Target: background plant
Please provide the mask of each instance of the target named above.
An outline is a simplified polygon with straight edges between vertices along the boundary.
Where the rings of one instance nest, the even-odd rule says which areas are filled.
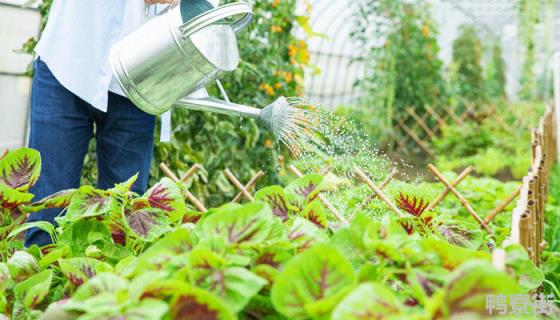
[[[521,99],[530,100],[534,99],[536,92],[536,79],[534,71],[534,67],[536,59],[535,52],[536,47],[535,32],[535,28],[539,21],[541,6],[541,1],[518,0],[519,34],[523,44],[525,52],[520,81],[520,86],[519,95]]]
[[[368,121],[376,122],[373,126],[378,128],[376,137],[390,133],[393,127],[394,116],[404,112],[405,108],[412,107],[420,110],[425,105],[432,105],[441,100],[445,93],[445,84],[442,72],[442,61],[438,58],[439,48],[436,38],[438,32],[437,27],[431,18],[428,4],[423,1],[408,2],[383,0],[379,1],[364,0],[358,1],[355,17],[355,27],[352,36],[362,52],[360,60],[366,64],[366,76],[358,81],[358,85],[365,94],[360,104],[366,108],[371,108],[374,114]]]
[[[486,74],[485,79],[487,95],[491,100],[502,99],[506,98],[506,93],[505,89],[506,85],[505,70],[505,62],[503,58],[502,46],[501,46],[499,41],[496,38],[490,48],[490,58],[488,63],[485,69]]]
[[[479,102],[485,100],[484,80],[481,62],[483,50],[482,43],[476,29],[471,25],[464,25],[460,28],[459,35],[453,42],[453,62],[451,67],[452,71],[452,79],[453,87],[459,97],[467,102]]]

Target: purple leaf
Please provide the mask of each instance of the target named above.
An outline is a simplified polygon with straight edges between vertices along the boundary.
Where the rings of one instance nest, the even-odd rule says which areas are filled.
[[[145,208],[138,210],[125,210],[125,218],[127,226],[140,238],[146,241],[150,241],[154,240],[169,230],[167,215],[164,210],[153,208]]]
[[[35,150],[26,148],[22,148],[11,152],[4,158],[0,162],[0,183],[1,183],[13,189],[20,191],[26,191],[38,181],[41,168],[41,159],[39,153]]]
[[[281,187],[277,186],[272,186],[261,189],[255,195],[255,201],[265,201],[271,206],[273,215],[280,218],[283,222],[288,219],[288,208],[286,198],[284,191]]]
[[[148,203],[150,207],[160,209],[167,212],[173,222],[181,219],[186,210],[183,194],[179,186],[168,178],[164,178],[147,191],[139,201],[143,199]]]

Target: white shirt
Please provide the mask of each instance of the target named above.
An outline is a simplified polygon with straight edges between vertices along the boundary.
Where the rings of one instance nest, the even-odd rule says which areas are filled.
[[[109,62],[110,47],[121,38],[137,28],[166,7],[166,5],[152,5],[147,17],[145,13],[145,5],[143,0],[54,0],[51,8],[47,25],[35,50],[38,55],[47,65],[57,80],[67,89],[97,109],[107,112],[108,96],[109,91],[125,96],[113,75]],[[169,111],[162,115],[162,121],[160,141],[169,141],[171,132],[171,116]],[[219,5],[219,0],[208,0],[214,6]]]
[[[144,11],[144,0],[54,0],[46,27],[36,48],[37,54],[48,66],[56,78],[64,87],[90,104],[97,109],[107,112],[108,91],[124,95],[118,84],[114,81],[108,58],[111,46],[123,36],[135,29],[147,21]]]

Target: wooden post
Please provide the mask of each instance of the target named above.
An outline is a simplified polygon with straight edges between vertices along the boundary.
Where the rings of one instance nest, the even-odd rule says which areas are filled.
[[[529,229],[530,225],[529,216],[530,212],[526,211],[521,215],[519,227],[520,244],[526,249],[529,254],[530,257],[531,255],[531,251],[529,237]]]
[[[527,211],[529,212],[528,223],[528,243],[530,250],[530,256],[532,260],[536,265],[537,261],[537,250],[536,245],[537,247],[536,232],[536,210],[535,206],[534,195],[530,192],[529,196],[529,200],[527,204]]]
[[[370,195],[359,204],[354,211],[354,215],[353,213],[351,220],[350,218],[351,221],[355,214],[355,213],[361,211],[368,203],[374,199],[377,195],[378,194],[374,193]],[[382,182],[379,186],[379,189],[382,190],[386,187],[393,178],[398,172],[395,168],[390,173]]]
[[[4,158],[9,152],[9,149],[6,148],[0,155],[0,160]]]
[[[484,220],[486,224],[488,224],[511,203],[517,198],[521,191],[522,187],[522,184],[515,189],[515,191],[510,194],[501,204],[491,211],[488,215]]]
[[[190,191],[185,188],[182,188],[184,193],[187,198],[199,211],[203,212],[207,212],[207,210],[200,200],[197,199]],[[165,175],[175,182],[177,183],[181,183],[180,179],[164,164],[166,163],[160,163],[159,167],[163,171]]]
[[[506,254],[505,250],[500,248],[497,248],[493,250],[492,255],[492,263],[494,267],[498,270],[503,271],[505,271],[506,267]]]
[[[398,207],[383,193],[383,191],[378,188],[373,182],[360,168],[356,167],[355,172],[359,178],[363,181],[369,186],[372,191],[376,193],[378,197],[386,203],[390,209],[400,217],[406,217],[406,215],[402,213]]]
[[[264,172],[260,171],[258,173],[253,176],[249,182],[245,185],[245,189],[249,191],[251,191],[255,186],[260,179],[264,176]],[[239,192],[232,201],[232,202],[237,203],[240,201],[243,196],[243,192]]]
[[[488,234],[493,235],[493,233],[486,224],[474,210],[463,196],[449,183],[437,169],[436,167],[429,163],[428,167],[436,176],[442,183],[446,185],[457,198],[463,206],[476,221],[486,230]]]
[[[240,182],[233,174],[230,170],[226,168],[224,172],[229,181],[239,190],[240,190],[243,195],[248,201],[253,202],[254,200],[253,196],[245,188]]]
[[[447,186],[446,189],[441,193],[436,198],[426,209],[426,211],[431,211],[452,191]],[[464,170],[456,179],[451,182],[451,185],[454,187],[458,185],[461,181],[474,171],[474,167],[470,166]]]
[[[181,178],[180,180],[182,183],[186,183],[195,173],[201,169],[201,167],[200,165],[195,163]]]
[[[348,225],[348,222],[336,208],[321,194],[318,194],[318,198],[337,219],[344,224]],[[303,177],[303,175],[295,166],[291,165],[288,166],[289,170],[293,172],[297,177]]]

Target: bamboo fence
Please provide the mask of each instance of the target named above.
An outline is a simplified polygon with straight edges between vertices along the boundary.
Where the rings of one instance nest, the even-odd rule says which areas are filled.
[[[540,120],[537,128],[532,130],[532,157],[531,166],[528,173],[523,179],[522,185],[519,189],[519,197],[515,207],[512,213],[512,223],[510,236],[507,243],[514,243],[521,244],[527,251],[531,259],[536,265],[540,265],[541,252],[546,247],[546,243],[543,238],[545,219],[545,211],[548,189],[548,179],[550,171],[555,162],[557,157],[556,148],[557,139],[556,122],[556,117],[554,109],[549,106],[545,114]]]

